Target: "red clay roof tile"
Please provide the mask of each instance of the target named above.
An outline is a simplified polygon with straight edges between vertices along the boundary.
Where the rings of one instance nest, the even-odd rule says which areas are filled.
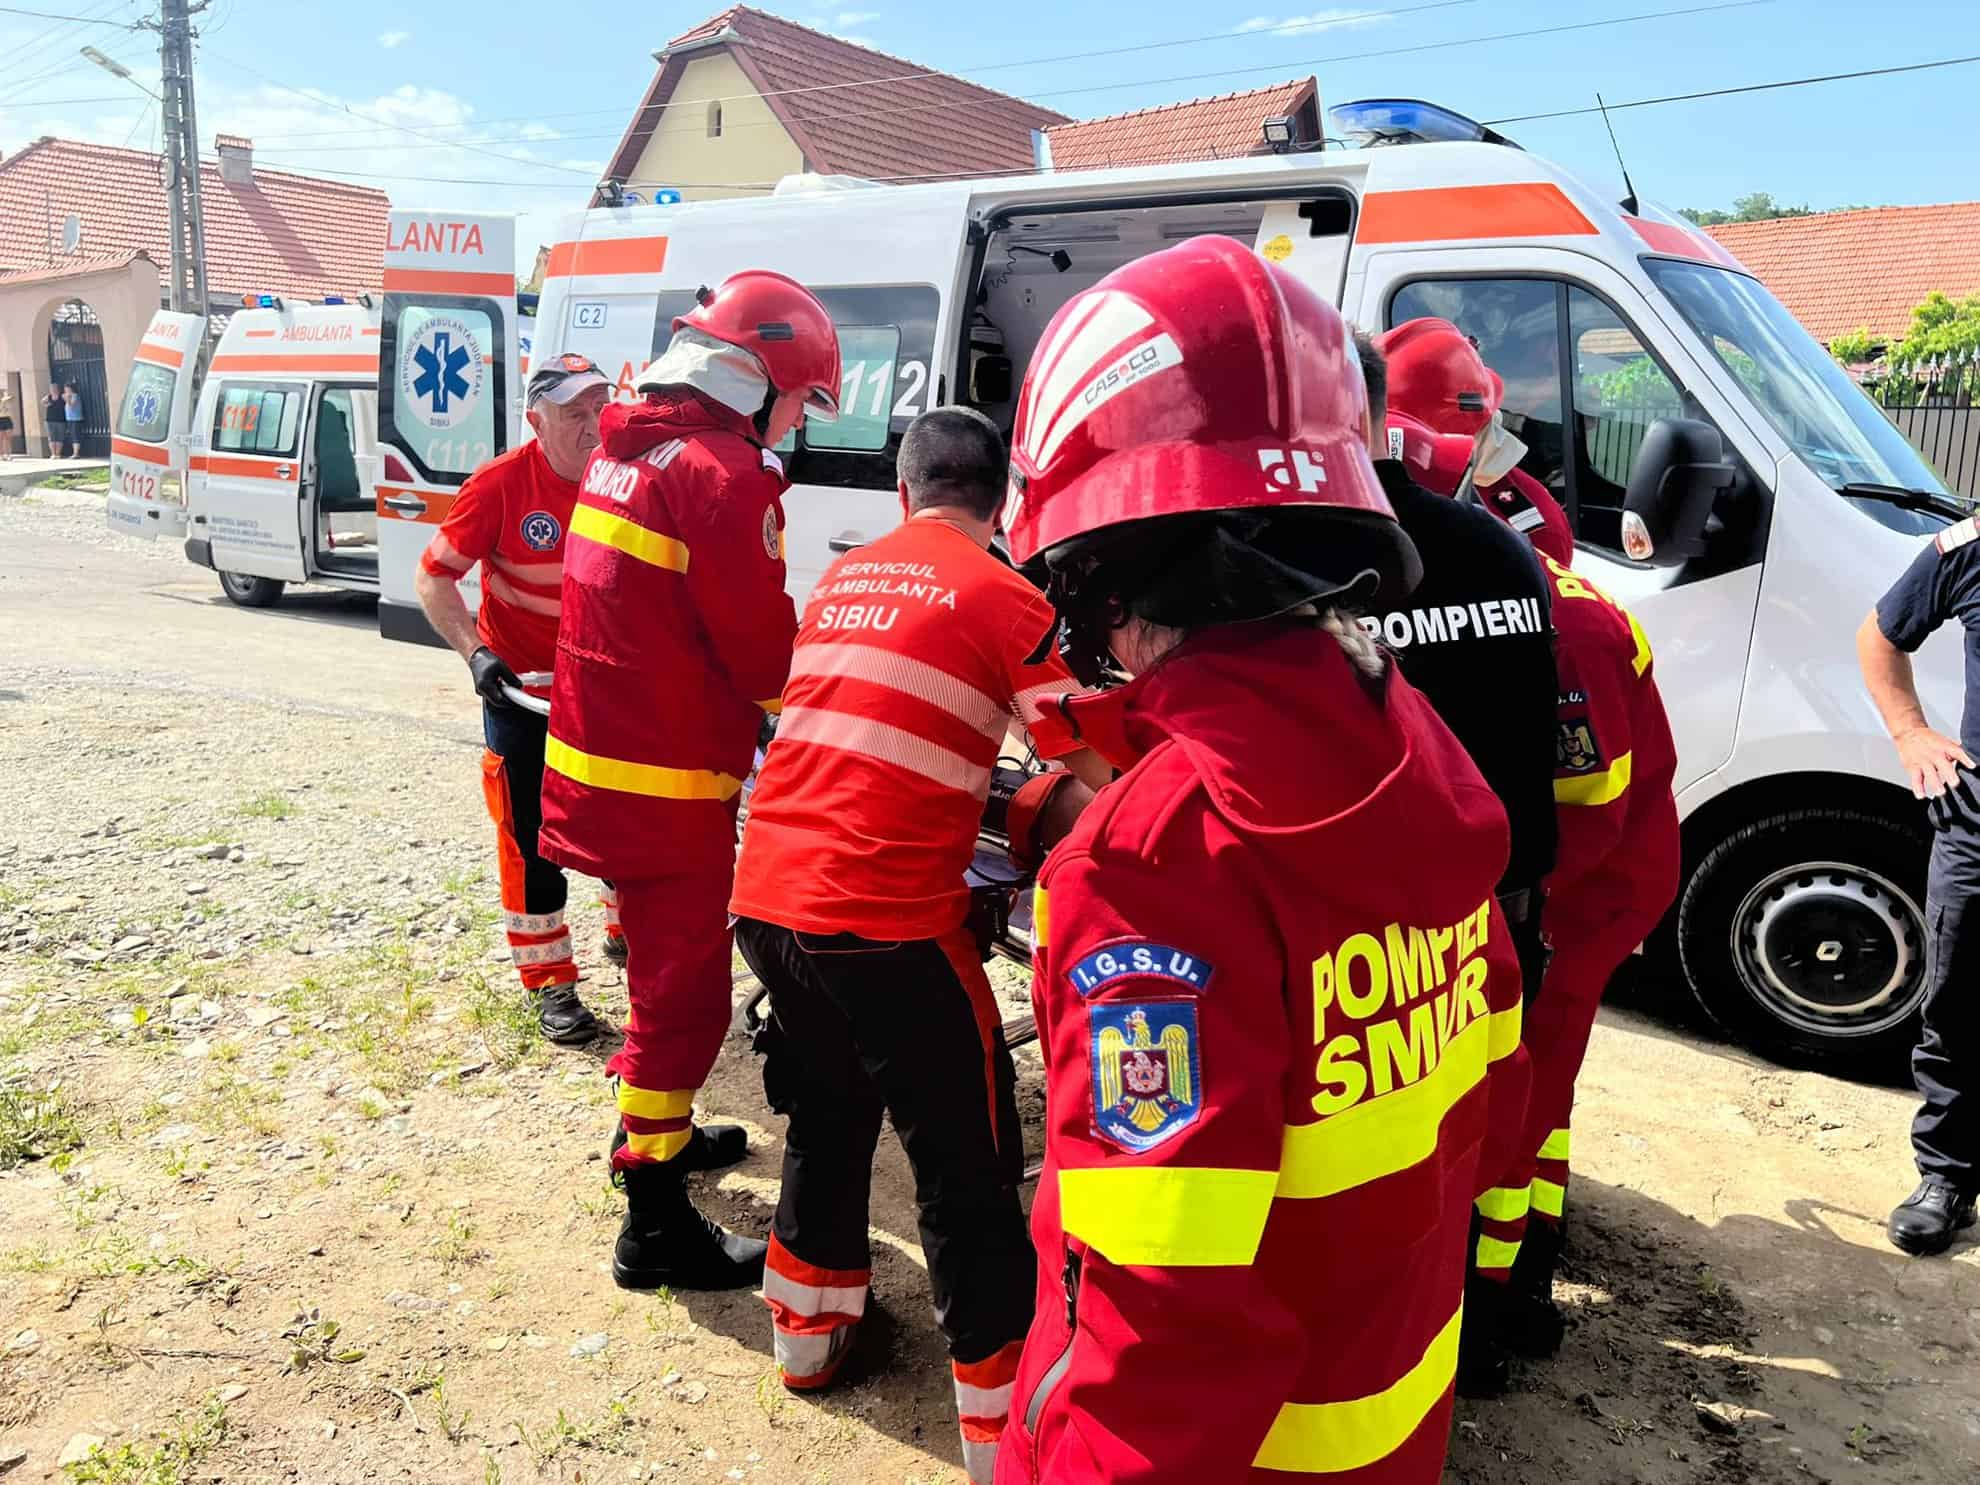
[[[256,168],[252,187],[223,182],[217,161],[201,161],[201,184],[209,291],[216,303],[253,290],[309,298],[378,288],[388,206],[387,195],[374,189]],[[0,272],[30,273],[121,253],[140,252],[162,267],[170,263],[169,212],[156,154],[44,136],[0,163]],[[64,256],[58,247],[61,224],[70,213],[82,219],[82,254]]]
[[[1706,229],[1756,275],[1816,338],[1824,343],[1863,326],[1879,340],[1900,340],[1909,328],[1911,309],[1936,288],[1956,298],[1980,292],[1980,201],[1937,205],[1874,208],[1711,227]]]
[[[1295,115],[1317,95],[1317,80],[1311,76],[1260,89],[1186,101],[1112,116],[1057,125],[1046,131],[1054,170],[1086,169],[1239,157],[1266,151],[1260,128],[1266,117]]]

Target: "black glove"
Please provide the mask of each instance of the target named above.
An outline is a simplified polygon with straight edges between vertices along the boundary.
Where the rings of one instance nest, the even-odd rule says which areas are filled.
[[[519,677],[502,659],[486,646],[480,646],[469,656],[468,663],[475,691],[491,706],[513,709],[514,705],[502,691],[504,685],[522,689]]]

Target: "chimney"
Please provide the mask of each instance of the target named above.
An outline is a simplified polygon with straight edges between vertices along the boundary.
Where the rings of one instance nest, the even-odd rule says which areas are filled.
[[[246,137],[219,133],[215,138],[215,148],[218,156],[222,180],[228,184],[253,187],[252,140]]]

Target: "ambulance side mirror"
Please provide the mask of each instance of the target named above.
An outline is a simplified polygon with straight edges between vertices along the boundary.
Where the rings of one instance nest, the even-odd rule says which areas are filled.
[[[1704,553],[1707,524],[1720,493],[1734,487],[1739,471],[1727,454],[1722,437],[1711,424],[1694,419],[1672,418],[1655,421],[1646,432],[1632,467],[1625,496],[1621,535],[1624,552],[1632,560],[1654,566],[1677,566]]]

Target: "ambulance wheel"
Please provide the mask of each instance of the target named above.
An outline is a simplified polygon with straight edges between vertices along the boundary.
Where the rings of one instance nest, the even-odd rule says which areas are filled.
[[[251,608],[263,608],[271,606],[279,600],[286,586],[284,581],[270,578],[235,573],[222,570],[218,575],[225,596],[238,605]]]
[[[1898,1058],[1911,1048],[1927,981],[1929,937],[1923,909],[1929,838],[1920,824],[1855,808],[1782,810],[1745,827],[1719,843],[1692,869],[1679,901],[1675,937],[1684,979],[1702,1008],[1733,1039],[1770,1058],[1790,1062],[1849,1063],[1860,1068]]]

